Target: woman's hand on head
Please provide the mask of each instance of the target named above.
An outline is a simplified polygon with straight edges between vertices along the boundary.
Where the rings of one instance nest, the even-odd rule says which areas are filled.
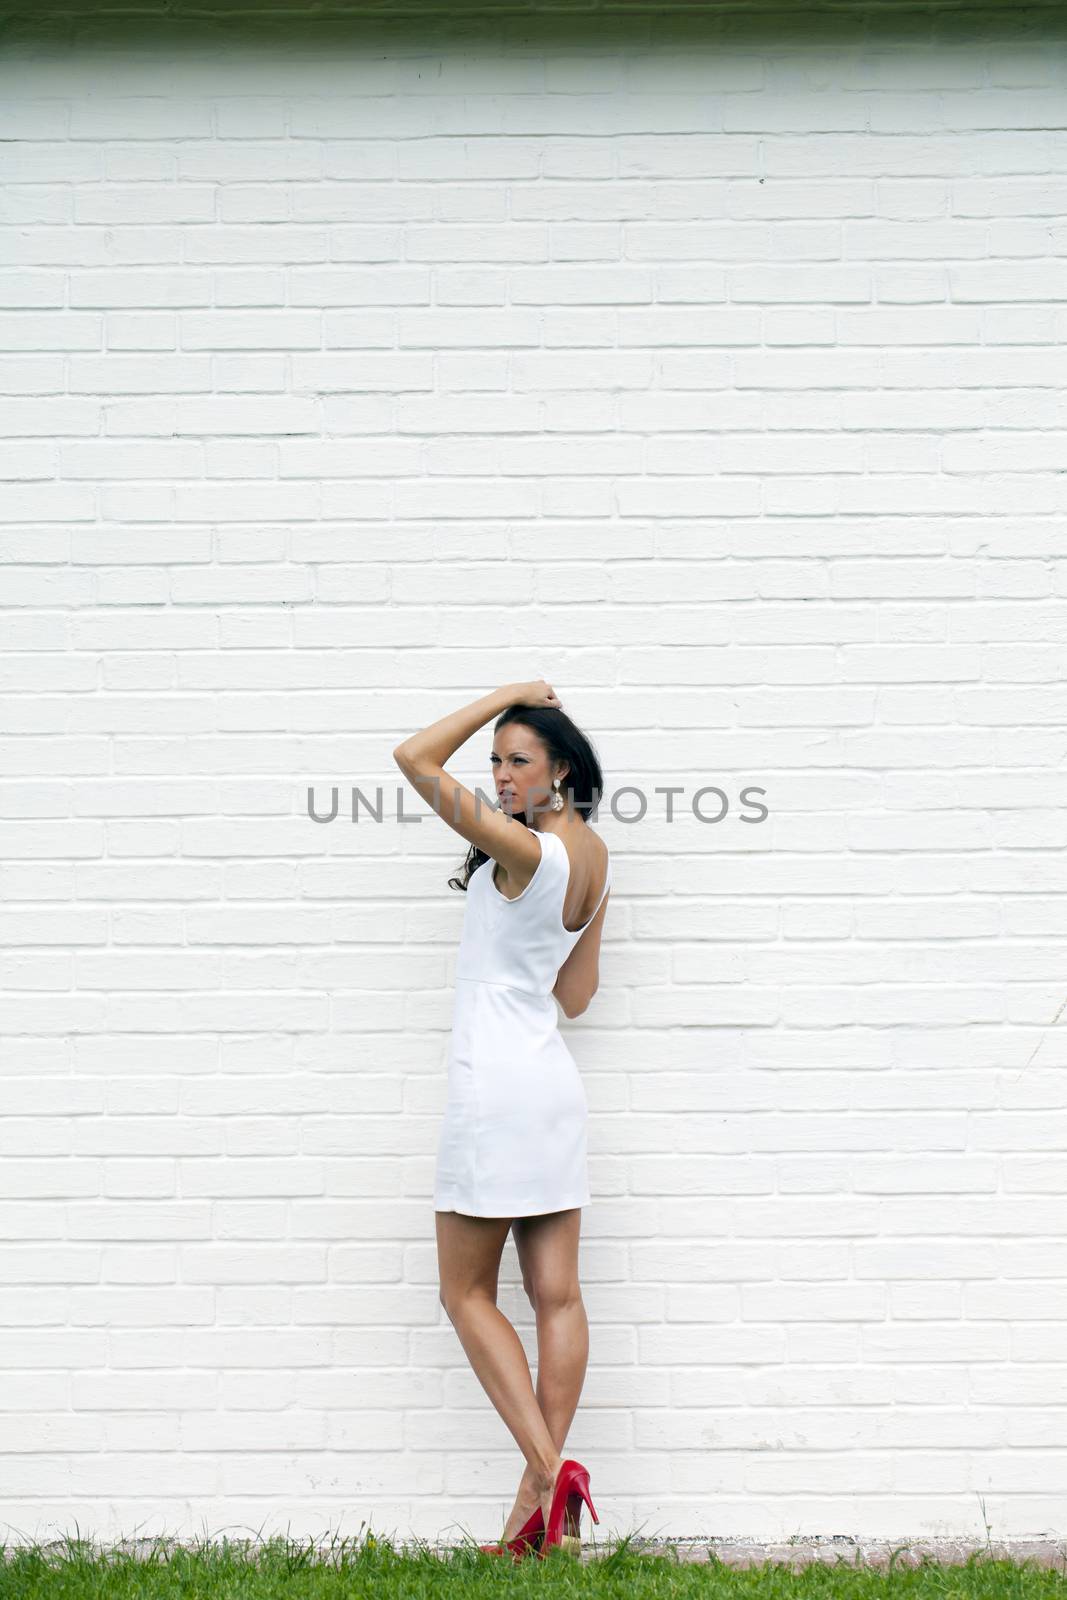
[[[527,706],[547,707],[562,709],[562,704],[549,683],[544,680],[532,680],[528,682],[514,684],[514,703]]]

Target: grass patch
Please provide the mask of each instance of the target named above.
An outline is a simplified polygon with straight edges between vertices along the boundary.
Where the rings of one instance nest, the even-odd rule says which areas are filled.
[[[161,1540],[105,1548],[73,1537],[47,1544],[0,1546],[0,1600],[362,1600],[438,1600],[504,1593],[602,1596],[607,1600],[684,1600],[688,1595],[732,1600],[938,1600],[1067,1600],[1067,1575],[1029,1560],[1017,1562],[977,1551],[958,1564],[890,1558],[884,1568],[841,1557],[832,1564],[818,1560],[798,1571],[788,1563],[767,1561],[744,1568],[726,1564],[711,1553],[707,1561],[680,1560],[677,1554],[634,1550],[626,1538],[587,1550],[582,1563],[553,1550],[546,1560],[528,1559],[520,1565],[479,1552],[473,1540],[443,1549],[419,1542],[400,1544],[368,1533],[326,1544],[276,1537],[261,1542],[224,1539],[191,1543]]]

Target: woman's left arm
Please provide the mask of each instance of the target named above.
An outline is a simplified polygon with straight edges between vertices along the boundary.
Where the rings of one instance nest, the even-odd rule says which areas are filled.
[[[597,912],[558,971],[557,979],[552,991],[568,1018],[573,1019],[587,1009],[599,986],[599,960],[602,935],[610,893],[610,887],[604,895]]]
[[[404,776],[451,828],[502,865],[507,873],[532,873],[540,859],[540,845],[526,826],[514,827],[514,820],[506,812],[495,810],[446,772],[443,763],[482,726],[512,704],[559,705],[547,682],[536,681],[503,685],[407,738],[393,750],[393,756]]]

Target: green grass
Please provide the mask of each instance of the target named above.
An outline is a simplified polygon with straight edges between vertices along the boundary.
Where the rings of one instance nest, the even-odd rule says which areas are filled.
[[[727,1600],[927,1600],[948,1596],[966,1600],[1067,1600],[1067,1576],[1029,1561],[1014,1562],[981,1552],[958,1565],[890,1560],[884,1569],[842,1558],[832,1565],[818,1561],[796,1571],[789,1563],[768,1561],[744,1569],[728,1566],[712,1555],[708,1562],[679,1561],[677,1555],[636,1551],[626,1539],[586,1550],[582,1563],[553,1550],[545,1561],[529,1558],[520,1565],[480,1553],[473,1541],[441,1550],[420,1542],[404,1546],[368,1533],[325,1546],[278,1537],[261,1542],[218,1540],[182,1545],[172,1540],[147,1541],[138,1548],[98,1548],[88,1541],[69,1538],[49,1545],[0,1546],[0,1600],[356,1600],[364,1595],[379,1600],[473,1600],[474,1596],[542,1594],[636,1600],[712,1595]]]

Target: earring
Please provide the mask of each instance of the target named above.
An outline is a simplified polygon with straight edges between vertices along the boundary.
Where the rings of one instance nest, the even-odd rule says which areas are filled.
[[[559,787],[560,781],[557,777],[554,781],[554,788],[556,792],[554,793],[551,804],[553,810],[557,812],[564,808],[564,801],[562,796],[559,792]]]

